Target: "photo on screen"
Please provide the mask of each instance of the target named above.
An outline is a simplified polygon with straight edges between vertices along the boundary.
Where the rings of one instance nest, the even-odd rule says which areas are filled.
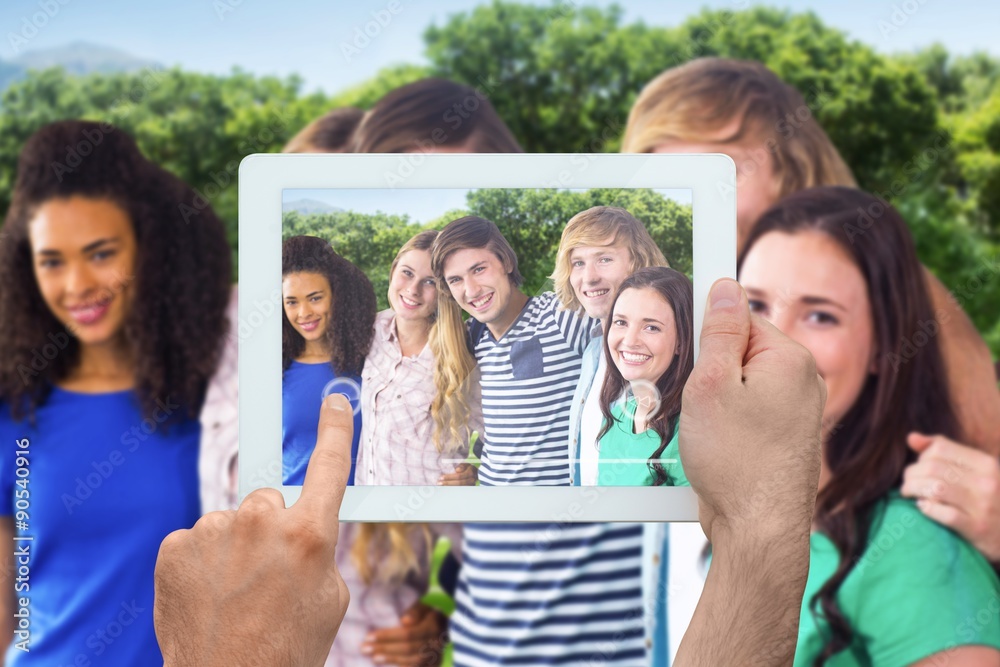
[[[692,246],[692,192],[684,189],[597,188],[572,190],[544,188],[412,189],[284,189],[282,196],[282,483],[301,486],[315,440],[320,403],[333,392],[346,396],[354,410],[351,486],[513,485],[546,486],[687,486],[677,444],[681,390],[693,365]]]

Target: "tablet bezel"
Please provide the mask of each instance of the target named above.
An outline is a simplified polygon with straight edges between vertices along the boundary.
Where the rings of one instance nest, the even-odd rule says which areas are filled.
[[[709,288],[718,277],[736,277],[736,166],[730,157],[720,154],[414,154],[355,154],[253,154],[243,159],[239,171],[239,316],[236,334],[239,338],[239,488],[241,497],[260,487],[281,489],[287,505],[297,501],[302,487],[281,485],[281,295],[282,193],[284,189],[515,188],[587,189],[592,188],[682,189],[691,191],[693,215],[694,328],[700,331]],[[352,486],[347,489],[339,517],[344,521],[410,521],[429,522],[516,521],[558,523],[593,521],[697,521],[697,500],[690,488],[654,487],[470,487]]]

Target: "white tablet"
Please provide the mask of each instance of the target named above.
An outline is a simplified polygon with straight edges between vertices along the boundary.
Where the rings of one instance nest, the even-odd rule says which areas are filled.
[[[356,442],[358,466],[340,511],[343,521],[392,522],[450,522],[489,521],[563,523],[591,521],[697,521],[697,500],[689,487],[647,484],[654,477],[648,442],[599,440],[598,453],[574,455],[568,415],[580,359],[591,335],[607,332],[600,353],[605,365],[660,358],[647,348],[621,351],[629,324],[625,316],[598,324],[561,305],[550,281],[561,231],[573,214],[599,205],[623,208],[646,226],[672,267],[692,280],[694,356],[709,288],[717,278],[736,276],[735,165],[727,155],[516,154],[263,155],[245,157],[239,170],[239,472],[241,497],[262,486],[281,490],[288,505],[297,501],[302,487],[295,460],[308,460],[308,423],[325,395],[336,391],[350,398],[370,443]],[[461,309],[462,326],[474,368],[472,395],[484,419],[458,453],[428,443],[428,406],[435,394],[427,376],[438,361],[428,348],[402,355],[393,311],[389,267],[403,242],[424,229],[442,229],[464,217],[472,226],[493,224],[518,258],[523,285],[490,283],[488,263],[480,264],[475,249],[443,254],[441,280],[423,280],[427,290],[448,289]],[[308,279],[324,272],[308,262],[283,273],[283,247],[316,248],[317,240],[288,241],[303,236],[320,238],[359,279],[335,277],[313,284]],[[339,373],[313,329],[335,327],[356,341],[382,335],[380,358],[369,352],[363,371],[347,351],[340,358],[359,367]],[[478,484],[440,487],[426,471],[428,450],[442,470],[465,463],[478,467]],[[407,288],[406,308],[425,309],[426,293]],[[644,398],[639,390],[618,398],[623,415]],[[391,465],[378,460],[386,451],[371,448],[376,441],[394,443]],[[591,431],[602,430],[603,416],[592,410],[583,416]],[[501,318],[494,298],[519,307]],[[374,292],[378,315],[371,327],[372,300],[355,290]],[[661,469],[682,471],[682,462],[665,458]],[[592,473],[615,464],[620,477]],[[624,290],[614,307],[627,307]],[[389,385],[395,397],[376,394]],[[618,374],[627,387],[629,368]],[[659,331],[644,324],[635,331]],[[494,251],[505,271],[511,267]]]

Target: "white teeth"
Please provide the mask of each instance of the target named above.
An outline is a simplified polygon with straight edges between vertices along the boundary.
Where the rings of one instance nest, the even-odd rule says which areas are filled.
[[[420,305],[418,303],[409,299],[404,296],[400,295],[401,300],[407,305],[416,307]]]
[[[645,361],[652,357],[649,355],[645,355],[621,351],[620,353],[623,359],[628,362],[636,363],[640,363]]]
[[[602,290],[590,291],[589,292],[585,291],[584,294],[589,297],[598,297],[606,295],[609,291],[607,288]]]
[[[469,302],[473,307],[478,308],[488,302],[492,297],[492,293],[484,297],[481,297]]]

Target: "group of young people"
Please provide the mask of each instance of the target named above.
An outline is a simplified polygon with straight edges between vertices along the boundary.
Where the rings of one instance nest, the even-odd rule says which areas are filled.
[[[759,64],[706,58],[665,72],[639,93],[622,144],[626,152],[726,152],[738,163],[739,276],[755,312],[810,351],[829,392],[823,416],[823,463],[812,534],[812,559],[796,642],[796,665],[995,664],[1000,658],[999,524],[989,519],[1000,503],[1000,397],[989,351],[945,288],[919,264],[907,225],[891,207],[856,189],[849,170],[814,119],[779,135],[778,121],[806,105],[800,95]],[[233,496],[233,430],[223,424],[235,393],[234,336],[226,336],[227,307],[232,312],[229,253],[221,223],[207,208],[189,225],[180,220],[176,203],[194,198],[191,189],[148,161],[119,129],[106,134],[84,165],[57,178],[49,165],[100,126],[71,120],[40,129],[22,151],[13,201],[0,244],[0,442],[30,442],[31,522],[15,528],[16,448],[0,451],[0,539],[32,535],[31,607],[36,629],[30,655],[9,647],[6,661],[72,665],[81,655],[97,664],[148,664],[159,658],[152,622],[152,570],[160,539]],[[285,376],[321,395],[330,382],[346,379],[359,388],[355,483],[473,483],[476,478],[463,461],[472,431],[483,436],[480,484],[684,483],[683,466],[675,465],[681,389],[691,368],[690,283],[669,268],[638,220],[623,211],[599,206],[568,220],[556,261],[556,293],[528,296],[521,291],[516,257],[491,221],[468,217],[410,240],[393,262],[389,311],[377,313],[367,280],[320,239],[290,240],[283,263]],[[667,665],[667,528],[659,524],[468,524],[451,528],[461,559],[450,626],[456,664]],[[402,525],[343,525],[337,561],[353,599],[327,664],[437,664],[446,619],[421,604],[433,537],[448,528]],[[312,150],[520,152],[519,146],[487,101],[454,131],[442,118],[451,105],[479,92],[444,80],[426,80],[394,90],[368,111],[321,119],[294,141]],[[896,349],[930,320],[939,328],[907,363],[893,363]],[[845,226],[876,203],[885,211],[861,237],[847,238]],[[12,576],[0,601],[0,617],[10,624],[17,604]],[[308,414],[284,402],[289,426],[314,418]],[[17,572],[13,554],[6,555],[3,572]],[[619,457],[637,463],[608,468]]]

